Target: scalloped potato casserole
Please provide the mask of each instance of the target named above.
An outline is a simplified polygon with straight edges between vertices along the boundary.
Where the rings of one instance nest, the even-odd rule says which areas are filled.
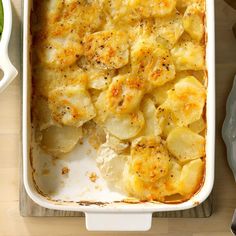
[[[34,13],[31,21],[32,41],[32,77],[33,85],[32,114],[35,131],[35,139],[43,151],[54,157],[60,157],[72,151],[79,142],[86,138],[97,151],[96,163],[108,186],[116,191],[124,192],[128,197],[143,201],[158,201],[163,202],[184,201],[192,197],[200,188],[204,180],[205,166],[205,147],[206,125],[205,109],[206,101],[207,77],[205,62],[205,0],[34,0]]]

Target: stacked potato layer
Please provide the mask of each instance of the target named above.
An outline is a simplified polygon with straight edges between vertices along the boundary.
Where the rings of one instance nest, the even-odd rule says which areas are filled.
[[[114,158],[122,159],[123,168],[119,167],[122,189],[131,196],[144,200],[156,200],[164,202],[189,199],[200,187],[204,177],[205,159],[205,143],[206,123],[205,110],[207,81],[205,63],[205,4],[203,0],[79,0],[55,0],[43,1],[35,0],[31,29],[33,34],[32,50],[33,104],[33,118],[35,122],[35,138],[43,150],[53,156],[59,157],[71,151],[81,139],[89,134],[92,126],[94,140],[90,142],[98,149],[99,163],[104,163],[104,146],[108,153],[113,153]],[[111,179],[117,179],[111,174],[106,174]],[[104,168],[98,164],[102,172]]]

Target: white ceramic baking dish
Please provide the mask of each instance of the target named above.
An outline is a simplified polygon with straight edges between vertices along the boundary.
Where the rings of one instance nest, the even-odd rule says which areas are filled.
[[[30,31],[31,0],[24,0],[23,60],[23,155],[24,184],[27,192],[34,202],[46,208],[70,211],[80,211],[85,213],[86,219],[86,225],[88,230],[117,230],[142,231],[147,230],[151,227],[152,215],[153,212],[170,211],[182,210],[194,207],[203,202],[208,196],[212,190],[214,178],[214,152],[215,130],[215,77],[214,66],[215,62],[214,51],[214,0],[207,0],[207,52],[206,57],[208,74],[209,80],[207,94],[207,125],[206,166],[205,179],[202,188],[188,201],[177,204],[149,203],[138,203],[134,204],[122,202],[123,196],[108,189],[101,177],[94,183],[88,180],[88,173],[92,171],[98,173],[93,156],[94,153],[86,147],[86,144],[77,148],[65,158],[61,160],[57,160],[56,164],[51,158],[40,152],[38,158],[34,158],[35,152],[31,145],[32,128],[31,119],[31,86],[30,63],[30,46],[31,42]],[[70,174],[66,177],[61,175],[60,171],[63,166],[70,167]],[[47,175],[40,174],[45,166],[50,167],[50,173]]]

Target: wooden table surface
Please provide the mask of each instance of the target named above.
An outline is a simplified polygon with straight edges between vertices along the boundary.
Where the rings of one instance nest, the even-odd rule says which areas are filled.
[[[214,190],[214,211],[212,217],[205,219],[153,219],[153,225],[151,230],[146,233],[147,235],[166,235],[186,236],[190,235],[199,236],[220,236],[231,235],[229,229],[232,216],[236,203],[236,185],[226,162],[226,151],[221,136],[221,129],[225,114],[225,106],[227,95],[232,85],[233,77],[236,72],[236,41],[231,30],[232,25],[236,22],[236,11],[232,9],[222,0],[216,0],[216,88],[216,102],[217,106],[216,129],[216,173]],[[46,218],[24,218],[19,215],[19,161],[21,157],[20,150],[21,120],[20,113],[21,107],[21,79],[20,76],[11,84],[7,90],[0,95],[0,191],[0,236],[40,236],[44,235],[49,236],[102,235],[106,233],[94,233],[86,231],[84,222],[84,218],[58,218],[54,217]],[[20,33],[21,23],[21,0],[13,0],[13,32],[10,47],[10,57],[20,72],[20,59],[21,37]],[[126,233],[130,235],[143,235],[144,233]],[[120,234],[112,232],[105,235],[115,235]]]

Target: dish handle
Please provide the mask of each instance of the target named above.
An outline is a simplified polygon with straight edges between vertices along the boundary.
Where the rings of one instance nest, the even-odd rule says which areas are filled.
[[[16,76],[18,72],[17,71],[10,61],[8,55],[8,46],[10,38],[12,26],[12,16],[11,1],[7,0],[2,0],[4,15],[4,23],[2,35],[0,41],[0,67],[4,73],[3,77],[0,81],[0,92],[2,92],[10,83]]]
[[[103,213],[91,212],[87,212],[86,214],[85,212],[86,220],[86,226],[87,230],[94,231],[147,231],[151,228],[152,218],[152,213],[145,213],[141,212],[133,213]]]
[[[9,85],[16,76],[18,72],[17,71],[13,65],[11,63],[8,57],[9,56],[6,56],[0,59],[0,67],[3,71],[4,74],[2,79],[0,81],[0,93]]]

